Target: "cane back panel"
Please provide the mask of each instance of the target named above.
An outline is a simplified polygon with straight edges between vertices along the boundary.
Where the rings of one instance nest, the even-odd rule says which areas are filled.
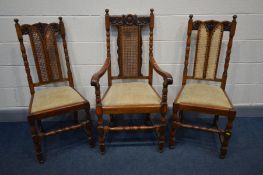
[[[142,75],[141,71],[142,63],[142,35],[141,31],[142,29],[145,25],[149,25],[150,21],[150,17],[143,17],[135,15],[124,15],[122,16],[110,16],[110,25],[113,26],[117,27],[118,32],[118,36],[117,41],[118,49],[117,51],[118,55],[119,73],[118,78],[128,78],[141,77]]]
[[[216,80],[220,80],[215,76],[217,76],[217,72],[219,61],[220,54],[223,35],[224,31],[229,31],[230,33],[229,41],[233,42],[232,41],[233,35],[231,35],[231,32],[234,33],[231,29],[232,22],[226,21],[217,21],[213,20],[205,21],[194,21],[193,22],[191,18],[188,25],[191,25],[191,29],[197,31],[197,38],[195,54],[194,62],[193,75],[193,79]],[[228,59],[229,59],[232,44],[232,42],[230,46],[228,43],[228,48],[227,52],[229,52]],[[191,30],[189,35],[188,33],[188,39],[190,36],[192,31]],[[190,47],[190,43],[188,43],[188,47]],[[189,58],[189,54],[185,54],[188,56]]]
[[[21,26],[21,31],[23,35],[29,35],[31,46],[33,53],[36,68],[39,82],[41,84],[45,84],[53,82],[62,81],[63,77],[61,65],[58,50],[57,43],[57,39],[60,34],[61,36],[60,29],[60,24],[56,23],[52,23],[48,24],[44,23],[37,23],[30,25],[26,24]]]

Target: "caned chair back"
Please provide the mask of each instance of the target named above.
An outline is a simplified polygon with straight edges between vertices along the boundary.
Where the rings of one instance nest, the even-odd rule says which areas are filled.
[[[150,46],[152,50],[152,44],[153,26],[154,21],[153,14],[153,10],[151,10],[150,16],[140,16],[128,14],[129,15],[110,16],[108,11],[106,8],[105,23],[106,27],[107,43],[107,57],[110,58],[110,27],[116,27],[118,32],[117,39],[117,44],[118,48],[117,52],[118,56],[119,76],[111,76],[111,72],[109,72],[109,79],[117,79],[140,78],[149,78],[149,76],[143,76],[141,71],[142,65],[142,28],[149,26],[150,28],[150,38],[151,36]],[[149,53],[153,53],[151,49]]]
[[[63,22],[61,17],[59,18],[60,22],[58,23],[44,23],[26,24],[20,25],[17,19],[15,19],[16,25],[15,23],[18,38],[20,43],[20,46],[24,63],[31,92],[35,92],[31,88],[38,86],[56,82],[65,81],[69,81],[70,86],[74,87],[73,86],[72,74],[70,68],[69,58],[67,48],[65,37],[65,31]],[[30,69],[26,52],[23,40],[23,35],[28,35],[29,37],[34,59],[37,74],[38,78],[38,82],[33,82],[32,77],[31,79]],[[65,57],[67,68],[68,77],[67,78],[63,76],[59,53],[58,44],[57,38],[62,38]]]
[[[232,45],[233,38],[235,33],[236,23],[236,16],[233,16],[233,21],[214,21],[216,20],[201,21],[199,20],[193,21],[193,17],[191,14],[188,23],[187,42],[186,46],[185,65],[184,70],[183,85],[185,84],[187,79],[207,80],[212,81],[217,81],[221,82],[221,87],[225,89],[225,85],[227,77],[227,71],[229,64]],[[217,75],[220,54],[223,36],[224,32],[229,32],[229,38],[228,42],[224,67],[224,71],[222,77],[218,78]],[[197,31],[196,49],[195,51],[193,71],[193,75],[188,75],[189,54],[190,50],[191,40],[191,35],[193,30]]]

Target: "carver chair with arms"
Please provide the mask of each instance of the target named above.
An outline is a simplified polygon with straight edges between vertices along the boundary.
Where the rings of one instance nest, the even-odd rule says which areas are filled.
[[[157,64],[153,56],[153,38],[154,18],[153,9],[151,9],[150,16],[124,15],[120,16],[110,16],[108,8],[106,11],[105,19],[106,33],[107,55],[105,62],[101,69],[98,72],[94,74],[91,80],[91,85],[95,86],[96,100],[96,113],[98,117],[99,144],[101,153],[105,153],[105,136],[107,132],[112,131],[153,130],[157,131],[159,140],[159,150],[162,151],[164,146],[165,138],[166,117],[165,117],[167,110],[167,101],[168,85],[173,83],[172,76],[168,73],[162,70]],[[108,125],[104,125],[103,118],[103,114],[109,114],[110,116],[113,114],[131,114],[133,113],[160,113],[161,115],[159,124],[150,125],[128,126],[119,126],[111,127]],[[112,75],[112,64],[110,50],[110,27],[116,27],[118,32],[117,40],[118,50],[118,61],[119,73],[116,77]],[[143,75],[141,71],[142,65],[142,29],[146,27],[148,25],[150,30],[149,35],[149,75]],[[162,97],[157,93],[152,86],[153,70],[155,70],[159,75],[163,77],[163,84]],[[107,72],[108,76],[108,88],[103,97],[101,97],[100,78]],[[139,80],[147,80],[147,82],[113,83],[114,80],[124,80],[122,79]]]

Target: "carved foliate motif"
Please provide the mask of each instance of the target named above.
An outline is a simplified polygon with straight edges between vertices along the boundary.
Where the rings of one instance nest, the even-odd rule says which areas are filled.
[[[150,22],[149,17],[140,16],[129,14],[128,15],[116,16],[112,16],[110,17],[110,21],[111,25],[140,25],[140,26],[149,24]]]
[[[221,22],[213,20],[206,21],[202,21],[199,20],[195,21],[193,23],[193,30],[198,30],[201,24],[204,23],[209,31],[212,31],[216,26],[216,25],[220,23],[223,24],[223,30],[226,31],[230,31],[231,26],[231,22],[227,21],[223,21]]]
[[[51,26],[52,26],[53,31],[55,32],[59,32],[59,27],[58,23],[49,23],[51,24],[44,23],[39,23],[41,22],[31,25],[25,24],[21,26],[21,30],[23,35],[28,34],[29,34],[32,27],[36,28],[40,33],[42,36],[43,37],[45,33],[45,31],[48,25]]]

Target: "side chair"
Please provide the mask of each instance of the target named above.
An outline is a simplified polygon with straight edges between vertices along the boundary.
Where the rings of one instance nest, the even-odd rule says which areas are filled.
[[[231,50],[236,28],[236,15],[234,15],[232,21],[217,21],[213,20],[201,21],[199,20],[193,21],[193,15],[190,14],[188,24],[187,37],[185,57],[182,86],[173,104],[173,112],[172,125],[170,133],[170,148],[175,148],[175,133],[178,128],[187,128],[210,132],[218,134],[221,144],[220,158],[225,158],[230,138],[232,135],[233,122],[236,116],[236,112],[225,90],[227,79],[227,75],[230,59]],[[214,115],[213,126],[208,128],[186,123],[183,119],[183,111],[194,111]],[[220,61],[219,61],[223,35],[224,33],[228,34],[227,48],[224,63],[222,76],[218,72]],[[193,31],[197,31],[196,47],[192,73],[191,74],[189,68],[192,63],[189,59],[191,44],[191,39]],[[218,124],[219,116],[225,116],[227,120],[226,128],[221,129]],[[214,84],[210,83],[214,81]]]
[[[90,104],[74,87],[73,79],[69,59],[64,24],[61,17],[59,17],[59,23],[44,23],[26,24],[20,25],[18,19],[15,19],[15,26],[19,42],[30,91],[31,97],[28,112],[28,122],[30,126],[32,135],[32,139],[35,147],[36,157],[39,162],[43,163],[44,159],[41,147],[41,138],[76,129],[83,128],[86,130],[88,137],[89,144],[94,147],[94,141],[92,131],[92,125],[89,112],[90,108]],[[41,120],[44,119],[57,116],[71,111],[74,116],[75,121],[72,125],[62,128],[56,129],[49,131],[44,131]],[[35,66],[30,65],[29,64],[23,37],[23,36],[28,34],[33,54]],[[58,38],[62,39],[65,60],[67,71],[67,73],[63,73],[62,64],[62,60],[60,57],[58,46]],[[85,110],[86,114],[85,121],[78,121],[78,110]],[[36,68],[37,80],[33,81],[31,74],[34,67]],[[65,86],[49,86],[52,84],[60,83],[64,82]],[[35,88],[47,85],[49,87],[41,88]]]

